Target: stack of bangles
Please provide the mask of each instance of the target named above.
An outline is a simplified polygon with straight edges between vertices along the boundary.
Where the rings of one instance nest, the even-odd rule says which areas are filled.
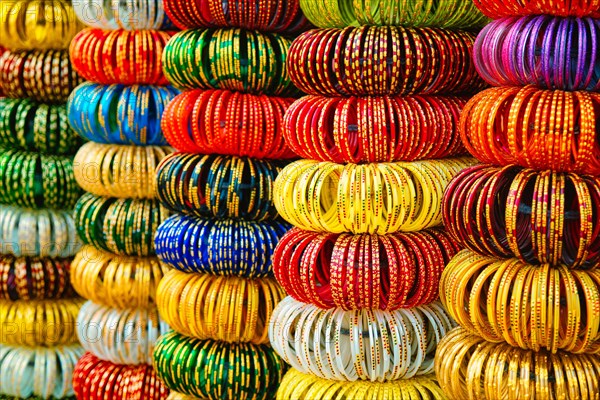
[[[285,62],[291,40],[276,34],[230,28],[221,29],[188,30],[175,34],[166,47],[163,59],[163,70],[169,82],[182,89],[224,89],[235,91],[285,96],[297,93],[289,77]]]
[[[544,171],[539,173],[535,171],[514,166],[499,168],[484,166],[475,166],[464,170],[451,182],[446,191],[443,203],[444,224],[449,233],[461,244],[481,254],[505,258],[516,257],[528,263],[564,264],[576,267],[594,268],[600,259],[600,226],[597,222],[600,214],[600,179],[589,176]]]
[[[148,256],[154,254],[153,238],[157,227],[169,216],[169,212],[156,200],[143,200],[99,197],[86,192],[79,200],[75,206],[74,216],[79,236],[84,244],[93,246],[119,255]]]
[[[398,97],[336,97],[306,96],[293,103],[286,113],[284,120],[285,125],[284,132],[287,144],[294,152],[304,158],[343,163],[410,161],[420,159],[452,157],[466,153],[459,137],[458,126],[460,113],[466,102],[462,97],[421,96]]]
[[[28,98],[47,103],[61,103],[66,101],[70,92],[83,81],[72,66],[69,57],[69,53],[65,50],[36,51],[23,52],[7,52],[0,57],[0,86],[7,97],[16,98]]]
[[[545,349],[554,353],[559,349],[574,353],[600,354],[600,270],[585,271],[571,270],[564,265],[552,266],[548,264],[537,266],[528,265],[517,259],[503,260],[477,255],[465,249],[451,261],[444,271],[440,284],[440,298],[451,316],[464,328],[490,342],[506,342],[512,346],[538,351]]]
[[[514,164],[542,170],[548,169],[583,174],[600,175],[600,126],[596,123],[600,116],[600,94],[583,91],[568,92],[564,91],[540,90],[531,85],[524,87],[504,87],[488,89],[476,95],[468,102],[463,111],[460,124],[462,140],[469,151],[482,162],[503,165]]]
[[[288,294],[300,301],[313,304],[324,309],[339,307],[345,310],[364,309],[394,310],[400,308],[409,308],[433,302],[438,298],[438,282],[445,266],[460,248],[445,231],[436,229],[410,233],[399,233],[382,236],[374,235],[356,235],[325,233],[321,234],[294,228],[281,239],[273,257],[273,267],[276,278]]]
[[[492,22],[483,29],[476,41],[473,49],[475,65],[481,77],[493,86],[514,86],[532,84],[551,89],[599,91],[600,87],[600,24],[597,19],[587,18],[560,18],[542,15],[536,16],[506,18]]]
[[[168,387],[181,393],[193,395],[198,398],[219,398],[244,400],[265,399],[275,392],[284,374],[286,365],[270,346],[245,343],[231,344],[213,340],[202,340],[181,335],[173,331],[160,337],[155,347],[154,367],[158,376],[165,382]]]
[[[73,65],[86,80],[106,85],[117,84],[131,85],[135,84],[164,85],[168,83],[162,72],[162,54],[167,42],[172,36],[171,32],[152,30],[129,31],[123,30],[105,30],[88,28],[79,33],[73,40],[70,47],[70,55]]]
[[[172,152],[172,148],[160,146],[133,146],[101,144],[92,142],[88,142],[82,146],[75,156],[73,163],[74,176],[79,186],[86,191],[99,196],[137,198],[153,198],[155,194],[155,179],[156,169],[161,160]]]
[[[383,382],[433,373],[435,346],[455,325],[439,302],[408,309],[402,309],[394,311],[372,310],[368,309],[347,311],[338,308],[323,310],[313,305],[301,303],[287,296],[276,308],[271,319],[269,338],[274,349],[286,362],[299,371],[327,379],[342,381],[368,380]]]
[[[218,340],[231,343],[240,342],[247,342],[255,344],[268,344],[268,326],[270,317],[277,303],[284,298],[285,293],[273,278],[249,279],[238,277],[217,276],[208,274],[191,274],[173,270],[166,274],[159,284],[157,291],[157,304],[161,314],[169,325],[179,333],[201,339]]]
[[[111,85],[103,85],[87,82],[75,88],[71,94],[67,106],[70,126],[83,138],[99,143],[112,144],[154,145],[168,145],[161,132],[160,119],[167,104],[180,92],[169,86],[134,85],[128,86],[119,84]]]
[[[547,14],[565,17],[572,16],[579,18],[589,16],[593,18],[600,18],[600,0],[506,0],[500,1],[478,0],[472,0],[477,8],[490,18],[496,19],[508,16],[523,15],[530,15]]]
[[[450,29],[455,28],[476,28],[484,24],[487,20],[470,1],[440,0],[426,0],[415,3],[408,0],[388,0],[384,2],[377,0],[356,1],[350,0],[339,0],[334,2],[318,0],[300,0],[303,12],[312,23],[321,28],[343,28],[349,26],[361,26],[365,25],[388,26],[434,27]]]
[[[11,255],[0,255],[0,299],[13,301],[22,300],[56,299],[73,297],[74,293],[70,283],[70,259],[63,259],[15,257]]]
[[[84,246],[77,254],[71,264],[71,282],[76,291],[83,297],[97,303],[116,308],[148,308],[156,304],[156,289],[161,279],[168,271],[169,267],[160,263],[155,257],[143,257],[121,256],[98,249],[93,246]]]
[[[154,345],[159,336],[169,331],[169,326],[160,317],[156,308],[143,309],[139,308],[115,309],[93,303],[89,301],[82,306],[77,319],[77,333],[79,341],[85,350],[91,352],[100,359],[117,364],[151,364]]]
[[[286,163],[276,160],[265,160],[214,155],[204,155],[177,153],[165,157],[157,169],[157,197],[161,202],[175,212],[201,217],[236,218],[259,221],[276,218],[278,215],[273,202],[273,190],[275,179]]]
[[[0,146],[58,155],[73,153],[74,149],[79,148],[82,139],[69,126],[65,105],[49,105],[32,101],[28,99],[10,99],[6,98],[0,100]]]
[[[153,370],[152,366],[147,364],[135,365],[114,364],[100,359],[88,352],[79,359],[73,371],[73,389],[77,398],[94,400],[109,399],[162,399],[167,397],[168,390]]]
[[[81,0],[73,3],[74,10],[79,20],[85,21],[86,25],[105,30],[117,30],[121,29],[130,31],[149,30],[159,30],[170,27],[170,23],[164,10],[163,1],[159,0],[148,0],[144,1],[132,0],[119,0],[117,3],[112,0]]]
[[[273,196],[277,209],[282,217],[293,225],[308,230],[336,233],[349,232],[355,234],[366,233],[382,235],[399,231],[416,231],[440,225],[442,221],[440,203],[446,186],[459,171],[473,163],[471,158],[456,158],[453,159],[390,163],[354,164],[343,165],[309,160],[299,160],[285,167],[277,177]]]
[[[277,244],[290,227],[287,223],[274,220],[267,220],[260,222],[228,219],[216,220],[175,214],[167,219],[157,230],[155,238],[155,246],[157,255],[163,263],[186,273],[207,273],[216,275],[239,276],[247,278],[259,278],[267,276],[271,273],[271,260]]]
[[[477,336],[470,334],[462,328],[456,328],[439,343],[435,368],[439,383],[446,394],[452,399],[504,399],[509,400],[536,399],[549,399],[561,393],[567,399],[591,399],[597,395],[600,384],[600,359],[597,355],[589,354],[576,355],[563,352],[552,353],[544,350],[537,352],[517,348],[504,344],[490,343]]]
[[[0,299],[0,343],[7,345],[36,347],[37,346],[49,347],[77,343],[76,328],[76,318],[83,301],[79,299],[54,299],[50,300],[10,301]]]
[[[1,346],[0,351],[0,393],[10,393],[20,399],[62,399],[72,394],[72,372],[79,358],[83,353],[82,346],[78,345],[61,346],[49,348],[39,347],[34,348]],[[13,400],[11,396],[7,398]]]
[[[283,135],[283,121],[285,112],[294,100],[289,98],[249,94],[224,90],[206,90],[198,89],[184,92],[176,97],[167,107],[162,117],[162,130],[168,142],[180,151],[191,153],[216,154],[274,159],[283,159],[294,158],[295,154],[286,145]]]
[[[483,87],[485,83],[478,76],[471,55],[475,34],[464,31],[454,31],[431,28],[377,27],[364,27],[356,28],[311,30],[301,35],[292,43],[287,60],[289,72],[295,85],[307,94],[325,96],[345,96],[430,94],[468,91],[474,92]]]

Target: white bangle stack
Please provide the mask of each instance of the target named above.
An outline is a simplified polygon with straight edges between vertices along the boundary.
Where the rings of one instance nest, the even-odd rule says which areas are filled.
[[[109,30],[123,29],[127,30],[160,29],[167,18],[164,9],[162,0],[79,0],[73,2],[73,7],[79,20],[91,27]]]

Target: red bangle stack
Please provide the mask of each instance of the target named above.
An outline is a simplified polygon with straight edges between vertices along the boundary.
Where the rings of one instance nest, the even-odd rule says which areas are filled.
[[[491,18],[496,19],[508,16],[546,14],[566,17],[571,16],[579,17],[590,16],[594,18],[600,18],[600,0],[504,0],[500,1],[480,0],[473,0],[476,6],[486,15]]]

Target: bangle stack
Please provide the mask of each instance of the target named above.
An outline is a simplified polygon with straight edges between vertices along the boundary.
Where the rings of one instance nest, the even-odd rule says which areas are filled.
[[[468,151],[486,165],[473,166],[460,172],[446,188],[442,208],[444,225],[454,239],[467,248],[454,256],[443,271],[439,287],[441,301],[460,327],[452,331],[438,346],[435,368],[439,383],[447,397],[461,399],[518,400],[526,398],[590,399],[595,397],[600,383],[600,269],[600,228],[597,223],[600,212],[600,157],[598,116],[600,112],[599,79],[600,1],[494,0],[488,1],[474,0],[475,4],[488,16],[498,18],[483,29],[475,42],[473,53],[476,69],[489,84],[501,86],[484,90],[468,101],[460,118],[461,137]]]

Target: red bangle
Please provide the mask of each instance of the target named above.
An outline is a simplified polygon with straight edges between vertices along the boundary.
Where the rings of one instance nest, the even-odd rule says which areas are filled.
[[[260,158],[281,159],[292,158],[296,156],[285,143],[283,133],[283,117],[293,99],[261,95],[247,94],[225,90],[204,90],[198,89],[185,92],[177,96],[166,108],[162,118],[162,130],[167,141],[178,150],[190,153],[215,154]]]
[[[508,16],[542,15],[546,14],[565,17],[571,16],[578,17],[590,16],[594,18],[600,18],[600,0],[473,0],[475,4],[484,14],[493,19],[497,19]]]

